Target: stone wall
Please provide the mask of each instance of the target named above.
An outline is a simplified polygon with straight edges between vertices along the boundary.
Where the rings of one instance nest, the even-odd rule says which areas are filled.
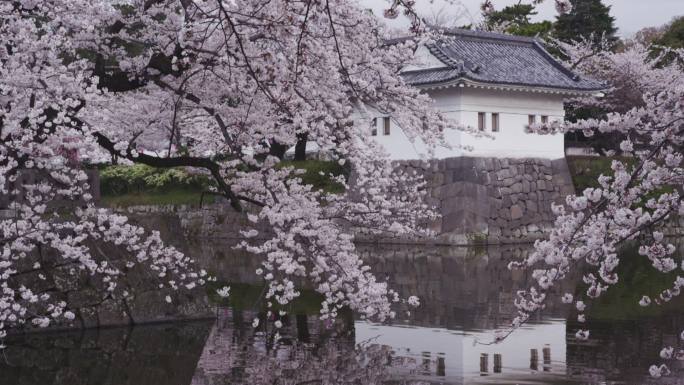
[[[464,157],[456,157],[426,162],[416,161],[401,162],[399,167],[417,170],[424,175],[429,185],[429,202],[437,207],[442,217],[429,226],[438,234],[436,242],[457,245],[483,243],[493,244],[527,242],[543,237],[553,225],[555,217],[551,211],[551,202],[563,203],[566,196],[575,192],[565,159],[554,160],[533,158],[511,159]]]

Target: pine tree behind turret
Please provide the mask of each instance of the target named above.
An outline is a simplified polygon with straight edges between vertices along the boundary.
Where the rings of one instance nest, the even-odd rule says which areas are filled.
[[[601,0],[571,0],[572,6],[572,10],[568,13],[559,15],[555,24],[555,37],[566,42],[579,40],[582,38],[592,39],[597,45],[604,34],[612,42],[617,42],[615,35],[618,29],[614,26],[615,18],[610,15],[610,6],[606,6]]]

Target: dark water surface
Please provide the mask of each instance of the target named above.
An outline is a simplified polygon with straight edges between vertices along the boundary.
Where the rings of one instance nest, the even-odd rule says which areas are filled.
[[[300,306],[281,320],[284,325],[278,332],[249,301],[234,299],[229,306],[217,308],[217,320],[60,333],[48,333],[10,337],[4,352],[0,354],[0,385],[64,385],[97,384],[110,385],[347,384],[684,384],[684,367],[675,367],[673,376],[658,380],[647,377],[648,365],[659,362],[658,353],[663,345],[677,346],[680,328],[684,327],[684,309],[676,303],[655,313],[645,313],[634,303],[648,288],[627,280],[603,305],[590,310],[588,322],[583,327],[592,330],[589,341],[578,341],[573,337],[578,325],[568,307],[553,299],[543,314],[501,343],[488,346],[495,330],[507,326],[515,312],[512,303],[513,293],[529,284],[528,274],[506,270],[507,261],[525,254],[525,248],[500,248],[480,249],[391,246],[360,246],[364,255],[379,276],[386,277],[401,294],[421,296],[421,306],[409,315],[403,312],[392,324],[378,325],[355,320],[350,315],[328,323],[317,320],[314,307]],[[223,281],[243,284],[233,286],[245,299],[253,291],[260,291],[259,282],[252,273],[258,266],[258,260],[217,247],[211,251],[203,250],[209,256],[206,261]],[[557,292],[580,292],[576,282],[568,282]],[[256,330],[251,325],[256,316],[263,320]],[[638,265],[632,269],[635,276],[645,274]]]

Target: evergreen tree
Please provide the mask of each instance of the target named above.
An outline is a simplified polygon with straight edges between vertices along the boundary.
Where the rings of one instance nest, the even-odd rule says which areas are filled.
[[[553,23],[547,20],[533,24],[529,19],[537,13],[533,4],[523,4],[519,3],[504,8],[499,11],[494,11],[486,15],[485,23],[490,30],[494,29],[498,26],[505,25],[505,32],[510,34],[522,36],[528,36],[532,37],[538,35],[542,36],[548,34],[553,28]]]
[[[684,16],[681,16],[674,19],[668,24],[663,27],[660,35],[655,37],[652,42],[653,46],[652,45],[653,56],[661,54],[663,50],[674,49],[680,49],[684,48]],[[665,54],[661,62],[662,65],[670,64],[674,60],[680,61],[680,64],[684,65],[680,56],[670,51]]]
[[[603,4],[601,0],[570,0],[572,4],[572,10],[568,13],[557,16],[554,32],[555,37],[563,41],[574,41],[581,38],[592,39],[597,45],[604,34],[609,41],[614,43],[618,40],[615,35],[618,29],[614,26],[615,18],[610,15],[610,7]]]
[[[678,48],[684,48],[684,16],[676,18],[668,25],[660,38],[656,39],[655,44],[677,49]]]

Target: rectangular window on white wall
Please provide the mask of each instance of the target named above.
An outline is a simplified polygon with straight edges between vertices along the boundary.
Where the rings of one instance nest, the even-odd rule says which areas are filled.
[[[531,125],[535,123],[536,123],[536,115],[528,115],[528,124]]]
[[[492,116],[492,122],[491,126],[492,132],[499,132],[500,128],[499,125],[499,114],[497,113],[492,113],[491,118]]]
[[[388,117],[384,117],[383,120],[383,131],[384,135],[390,135],[390,118]]]
[[[478,115],[478,129],[481,131],[485,131],[486,129],[486,113],[482,112],[479,112]]]
[[[549,117],[544,115],[542,115],[541,118],[541,123],[544,124],[545,124],[549,122]]]
[[[377,136],[377,118],[373,118],[371,125],[371,136]]]

